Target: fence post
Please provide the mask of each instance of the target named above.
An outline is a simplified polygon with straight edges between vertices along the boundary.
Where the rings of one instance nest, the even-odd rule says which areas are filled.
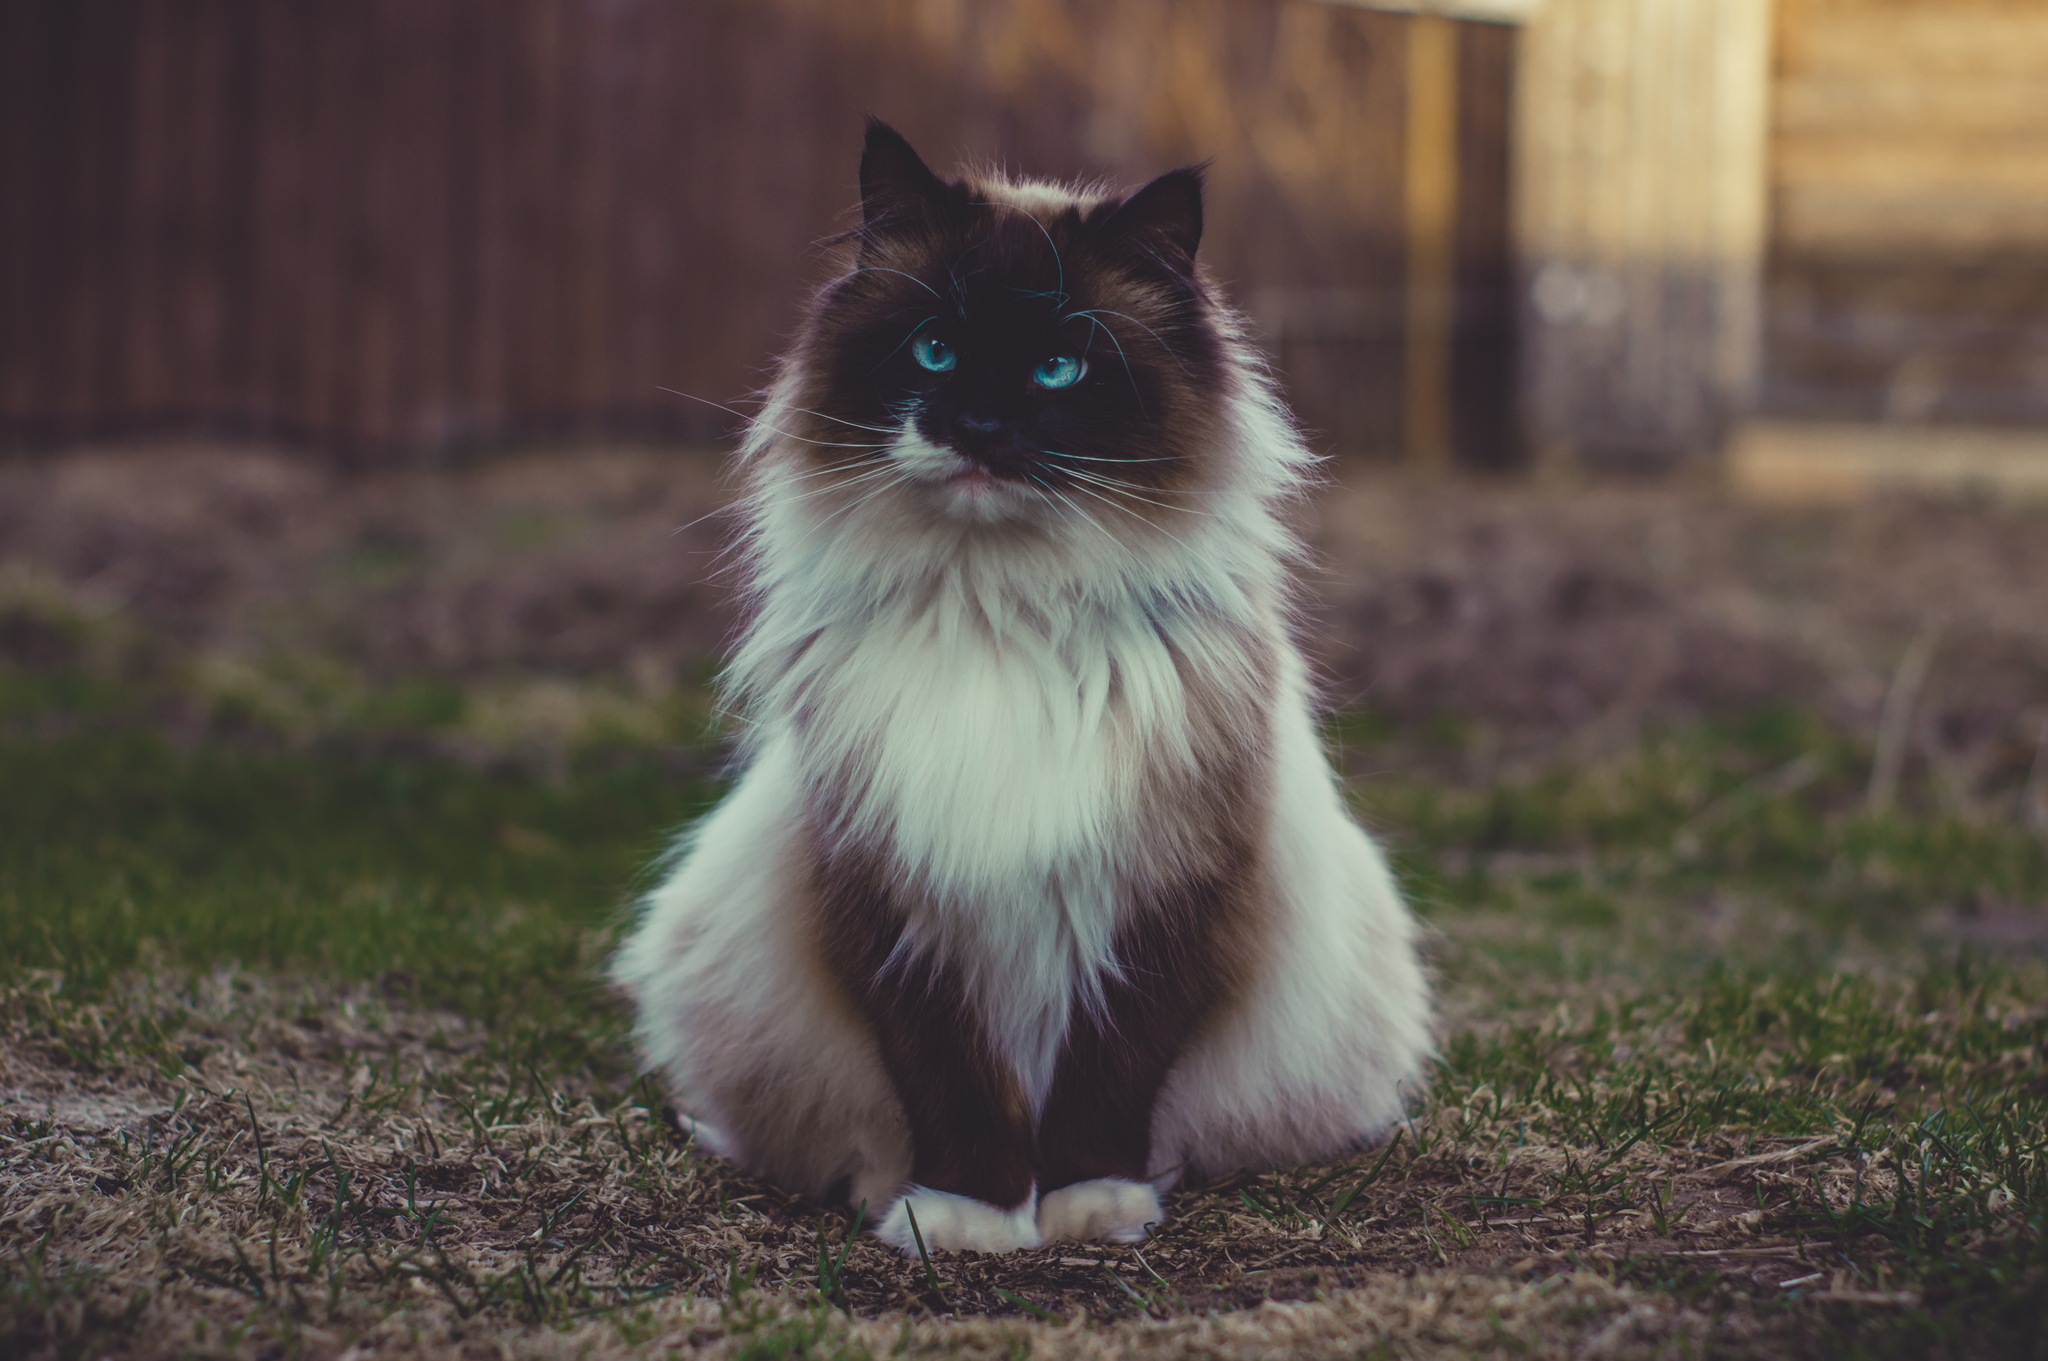
[[[1520,44],[1515,116],[1515,220],[1525,341],[1524,400],[1539,458],[1654,467],[1715,450],[1752,402],[1759,356],[1761,270],[1766,220],[1770,0],[1548,0],[1535,11]]]
[[[1450,463],[1452,438],[1451,371],[1456,299],[1456,227],[1458,168],[1457,27],[1442,13],[1418,12],[1409,19],[1406,49],[1406,121],[1404,184],[1406,230],[1404,425],[1405,456],[1411,467],[1439,472]]]

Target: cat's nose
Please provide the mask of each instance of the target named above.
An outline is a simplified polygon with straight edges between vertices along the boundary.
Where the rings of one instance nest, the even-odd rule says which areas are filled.
[[[982,434],[992,433],[999,429],[1002,423],[999,418],[963,412],[956,416],[955,423],[963,429]]]

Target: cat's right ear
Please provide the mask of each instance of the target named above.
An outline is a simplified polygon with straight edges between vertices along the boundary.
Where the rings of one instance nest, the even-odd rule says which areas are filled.
[[[902,135],[880,119],[869,118],[860,166],[864,246],[891,231],[933,223],[939,218],[949,199],[949,189],[926,165]]]

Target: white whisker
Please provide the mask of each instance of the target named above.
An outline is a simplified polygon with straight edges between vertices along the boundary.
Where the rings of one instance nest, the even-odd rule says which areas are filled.
[[[1127,379],[1138,402],[1141,413],[1147,420],[1151,419],[1144,403],[1142,393],[1137,384],[1127,356],[1114,332],[1093,316],[1087,316],[1092,335],[1094,330],[1099,330],[1109,338],[1111,343],[1117,350],[1121,362],[1126,371]]]
[[[871,489],[863,496],[825,517],[819,526],[828,525],[834,520],[862,508],[883,494],[912,480],[914,476],[914,469],[897,469],[899,475]]]
[[[1041,449],[1040,455],[1055,459],[1067,459],[1115,464],[1132,464],[1179,461],[1177,456],[1166,456],[1147,458],[1130,458],[1081,455]]]
[[[1127,508],[1121,507],[1107,497],[1085,486],[1076,486],[1074,490],[1091,496],[1114,509],[1120,509],[1148,527],[1170,539],[1190,553],[1194,552],[1186,542],[1157,524]]]
[[[1009,209],[1025,216],[1040,230],[1052,252],[1058,274],[1059,280],[1056,291],[1064,302],[1068,296],[1064,288],[1064,264],[1057,247],[1045,225],[1033,214],[1019,205],[1000,202],[988,202],[978,206]]]
[[[1155,500],[1140,494],[1143,490],[1151,490],[1124,481],[1099,477],[1078,469],[1065,469],[1066,474],[1121,493],[1143,503],[1207,518],[1215,518],[1211,513],[1191,507]]]
[[[838,472],[874,464],[877,460],[865,457],[837,459],[802,471],[783,471],[779,475],[794,481],[810,480]],[[877,446],[886,450],[895,446]]]
[[[1127,321],[1143,330],[1174,358],[1177,365],[1184,374],[1189,372],[1174,353],[1173,348],[1152,328],[1127,314],[1108,309],[1085,309],[1068,314],[1062,320],[1074,317],[1086,317],[1092,320],[1099,316],[1113,316]]]
[[[875,468],[844,480],[813,488],[784,498],[791,504],[798,503],[857,486],[894,473],[910,476],[907,471],[892,463],[885,463]]]
[[[811,415],[851,428],[869,431],[880,434],[895,436],[899,434],[901,430],[894,428],[873,426],[811,409],[791,406],[788,410]]]
[[[676,537],[704,522],[735,511],[739,508],[736,503],[718,507],[695,519],[671,530],[668,536]]]
[[[1135,554],[1101,523],[1065,496],[1041,484],[1041,495],[1047,499],[1069,524],[1073,521],[1067,514],[1067,508],[1084,523],[1104,536],[1121,553],[1137,566],[1142,566]]]
[[[698,402],[729,413],[747,422],[750,427],[759,427],[781,437],[821,447],[868,449],[877,449],[890,447],[882,444],[852,443],[816,440],[767,425],[758,418],[726,405],[672,388],[660,387],[657,390]],[[829,420],[836,418],[822,417]]]
[[[940,294],[923,281],[903,271],[887,267],[873,266],[866,266],[854,269],[841,276],[841,280],[863,273],[878,272],[894,274],[916,284],[943,301]]]

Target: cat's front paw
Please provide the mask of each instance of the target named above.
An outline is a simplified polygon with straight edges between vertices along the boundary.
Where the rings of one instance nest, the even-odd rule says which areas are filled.
[[[998,1253],[1038,1247],[1041,1243],[1036,1192],[1017,1208],[1008,1211],[976,1199],[913,1185],[896,1201],[874,1230],[875,1235],[911,1257],[917,1257],[918,1245],[911,1227],[912,1214],[925,1249]]]
[[[709,1123],[687,1115],[675,1115],[673,1128],[686,1136],[696,1149],[735,1161],[740,1161],[734,1142],[722,1131]]]
[[[1157,1194],[1150,1184],[1117,1178],[1102,1178],[1066,1186],[1043,1196],[1038,1209],[1039,1238],[1048,1243],[1061,1239],[1094,1240],[1134,1243],[1144,1240],[1151,1226],[1166,1218]]]

